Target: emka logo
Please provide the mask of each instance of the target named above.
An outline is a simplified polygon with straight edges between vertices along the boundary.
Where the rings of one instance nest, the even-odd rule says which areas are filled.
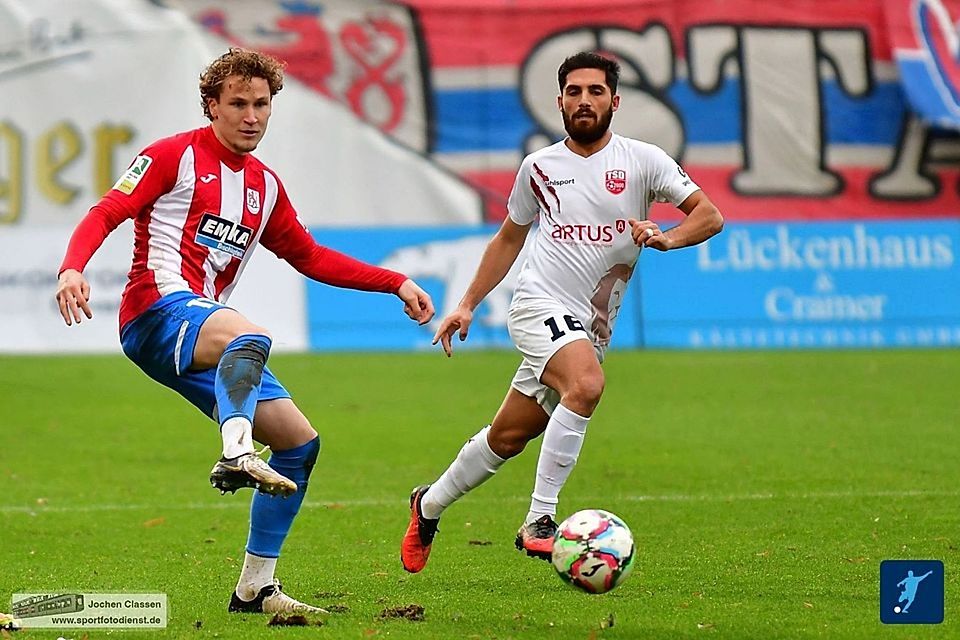
[[[222,218],[211,213],[204,213],[201,220],[196,236],[197,243],[229,254],[238,258],[242,258],[251,241],[253,234],[253,229],[236,222]]]
[[[626,172],[620,169],[607,171],[605,175],[605,185],[607,190],[611,193],[615,195],[619,194],[625,190],[626,186]]]

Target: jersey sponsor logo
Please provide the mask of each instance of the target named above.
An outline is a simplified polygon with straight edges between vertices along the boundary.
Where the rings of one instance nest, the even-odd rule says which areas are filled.
[[[134,161],[124,174],[117,181],[113,188],[127,195],[131,194],[140,182],[154,160],[150,157],[145,155],[140,155]]]
[[[575,178],[570,178],[568,179],[559,179],[546,181],[545,184],[548,186],[562,186],[575,184]]]
[[[252,188],[247,188],[246,195],[246,205],[249,212],[254,215],[259,214],[261,206],[260,203],[260,195],[258,191]]]
[[[616,169],[618,170],[611,170],[606,172],[605,177],[605,185],[607,190],[612,194],[617,195],[623,192],[626,187],[626,172],[623,170]]]
[[[616,220],[616,228],[612,225],[566,224],[552,224],[550,235],[553,240],[565,243],[600,245],[609,245],[613,243],[615,234],[622,234],[626,227],[625,220]]]
[[[208,184],[219,177],[217,175],[212,173],[209,173],[200,177],[200,181],[205,184]]]
[[[626,220],[622,219],[617,219],[615,222],[615,226],[617,233],[623,233],[626,227]]]
[[[253,237],[253,229],[242,224],[225,219],[211,213],[203,213],[196,235],[196,242],[204,246],[227,253],[238,258],[242,258]]]

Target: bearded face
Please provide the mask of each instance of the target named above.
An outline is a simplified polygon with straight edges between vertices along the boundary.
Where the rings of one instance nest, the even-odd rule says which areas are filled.
[[[612,119],[614,110],[612,104],[603,112],[597,115],[590,106],[579,108],[570,115],[565,109],[562,114],[565,130],[571,139],[579,144],[588,145],[600,140],[609,129]]]
[[[606,74],[601,69],[584,68],[573,70],[567,75],[562,93],[558,98],[558,105],[561,112],[565,130],[573,142],[582,145],[589,145],[600,141],[608,132],[613,116],[619,105],[619,96],[613,95],[606,81]]]

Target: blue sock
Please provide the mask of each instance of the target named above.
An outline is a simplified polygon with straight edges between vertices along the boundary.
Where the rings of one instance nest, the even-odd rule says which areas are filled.
[[[320,450],[320,436],[305,444],[285,451],[273,451],[268,464],[279,473],[296,482],[299,491],[286,498],[255,492],[251,504],[250,529],[246,551],[257,556],[272,558],[279,557],[281,547],[300,508],[308,485],[308,480]]]
[[[252,424],[261,384],[262,374],[272,343],[268,336],[257,334],[246,334],[237,337],[227,345],[217,368],[214,387],[220,425],[233,417],[246,417]]]

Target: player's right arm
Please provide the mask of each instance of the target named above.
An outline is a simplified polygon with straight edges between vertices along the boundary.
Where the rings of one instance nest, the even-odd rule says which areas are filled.
[[[473,279],[457,308],[443,319],[433,339],[433,345],[439,341],[448,357],[452,355],[452,344],[451,339],[454,333],[458,333],[461,341],[466,339],[473,316],[473,312],[480,303],[504,278],[516,260],[523,246],[531,224],[519,225],[508,216],[498,231],[487,246]]]
[[[473,312],[480,303],[504,278],[518,257],[530,228],[539,215],[539,205],[531,177],[534,156],[527,156],[521,164],[515,179],[507,204],[508,215],[497,233],[487,246],[473,279],[457,308],[443,319],[433,339],[432,344],[439,342],[448,357],[452,356],[452,335],[458,332],[461,342],[466,339],[473,316]]]
[[[90,320],[93,315],[89,304],[90,296],[90,286],[82,272],[90,259],[109,234],[126,219],[136,216],[138,212],[154,203],[158,197],[171,189],[177,178],[177,167],[173,157],[163,151],[172,144],[171,138],[153,144],[142,151],[110,190],[89,211],[75,229],[70,239],[65,257],[59,269],[56,297],[60,313],[68,326],[82,321],[81,311]]]

